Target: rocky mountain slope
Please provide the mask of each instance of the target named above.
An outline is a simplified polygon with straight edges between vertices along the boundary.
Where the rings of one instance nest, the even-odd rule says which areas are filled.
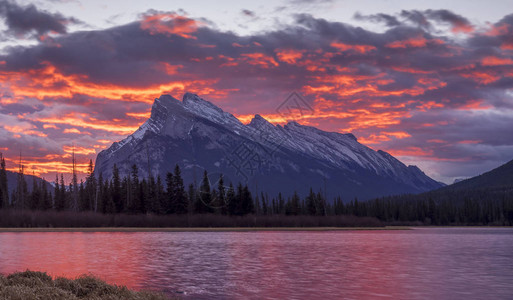
[[[240,122],[236,117],[194,94],[186,93],[180,101],[166,94],[156,99],[152,107],[151,116],[136,132],[97,155],[95,175],[111,176],[113,164],[117,164],[122,174],[128,173],[133,164],[137,164],[140,176],[146,176],[149,172],[163,176],[177,164],[181,166],[185,183],[199,182],[205,169],[209,172],[211,181],[215,181],[219,174],[223,174],[226,182],[247,183],[253,192],[265,192],[275,196],[279,191],[288,196],[295,191],[304,196],[312,186],[314,191],[325,190],[328,198],[339,195],[344,199],[366,199],[386,195],[408,193],[417,193],[439,188],[442,184],[430,178],[415,166],[407,166],[384,151],[376,151],[359,143],[354,135],[329,132],[291,122],[283,126],[272,124],[257,114],[247,126]]]

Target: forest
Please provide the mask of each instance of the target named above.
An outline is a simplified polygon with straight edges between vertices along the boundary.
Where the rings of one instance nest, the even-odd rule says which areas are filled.
[[[89,164],[89,171],[86,180],[78,182],[76,174],[67,186],[62,175],[56,177],[51,190],[44,180],[26,180],[21,167],[18,175],[16,187],[10,195],[8,194],[5,160],[0,154],[0,210],[12,212],[38,211],[76,213],[88,212],[97,216],[102,215],[199,216],[209,215],[212,222],[209,226],[215,226],[217,222],[227,225],[220,216],[231,217],[252,216],[267,220],[273,220],[272,224],[283,224],[277,221],[279,217],[303,216],[305,221],[289,223],[285,222],[289,226],[300,226],[320,224],[338,226],[369,223],[376,225],[482,225],[513,226],[513,188],[509,187],[459,191],[443,190],[414,195],[391,196],[365,201],[343,199],[343,194],[331,200],[325,198],[322,190],[310,192],[307,196],[302,198],[296,193],[290,196],[261,194],[253,196],[247,185],[224,183],[222,175],[213,187],[210,182],[206,170],[199,184],[191,183],[186,186],[182,178],[180,166],[176,165],[173,172],[168,172],[165,178],[156,177],[140,178],[137,165],[133,165],[129,176],[121,177],[118,168],[114,165],[112,178],[103,178],[102,173],[95,177],[92,160]],[[338,217],[345,217],[344,221],[336,221]],[[29,193],[28,184],[33,185]],[[144,218],[137,221],[144,223]]]

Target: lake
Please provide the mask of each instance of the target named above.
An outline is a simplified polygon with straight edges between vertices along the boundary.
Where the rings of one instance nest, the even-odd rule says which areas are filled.
[[[252,232],[146,232],[124,233],[117,232],[85,233],[0,233],[0,273],[5,274],[26,269],[47,271],[50,275],[71,277],[90,272],[110,283],[125,285],[131,288],[158,290],[189,299],[282,299],[286,298],[305,299],[370,299],[513,299],[513,228],[419,228],[412,230],[381,230],[305,232],[268,231]]]

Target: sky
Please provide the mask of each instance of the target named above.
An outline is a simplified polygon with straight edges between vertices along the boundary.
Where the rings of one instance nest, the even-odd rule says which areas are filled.
[[[8,168],[17,171],[20,153],[25,171],[53,180],[56,173],[64,173],[69,180],[72,166],[71,153],[75,149],[78,169],[83,179],[90,158],[94,161],[97,153],[135,131],[148,118],[153,100],[161,94],[170,94],[180,99],[184,92],[196,93],[248,123],[256,113],[276,124],[288,122],[276,110],[291,92],[298,91],[313,109],[313,113],[298,119],[299,123],[341,133],[353,133],[360,142],[374,149],[387,151],[405,163],[419,166],[428,176],[446,183],[478,175],[513,159],[513,14],[511,1],[369,1],[302,0],[260,1],[106,1],[87,0],[15,1],[0,0],[0,150],[7,159]]]

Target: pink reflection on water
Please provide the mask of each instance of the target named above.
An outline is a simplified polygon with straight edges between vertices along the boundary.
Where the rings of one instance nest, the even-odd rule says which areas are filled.
[[[1,233],[0,248],[0,273],[7,274],[28,269],[35,271],[43,271],[54,277],[61,276],[71,278],[84,274],[93,274],[110,283],[132,287],[138,287],[143,275],[136,268],[137,264],[144,264],[144,258],[137,249],[137,243],[131,243],[127,248],[125,236],[129,233],[84,233],[80,232],[64,233]]]

